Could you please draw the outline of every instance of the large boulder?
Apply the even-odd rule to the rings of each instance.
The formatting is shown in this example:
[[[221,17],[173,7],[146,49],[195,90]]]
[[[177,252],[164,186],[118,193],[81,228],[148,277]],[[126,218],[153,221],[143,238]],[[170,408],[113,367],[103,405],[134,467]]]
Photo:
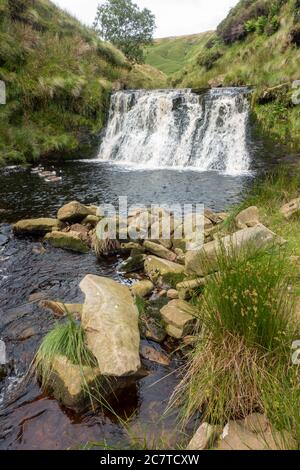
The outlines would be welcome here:
[[[251,245],[258,249],[268,246],[274,243],[280,244],[284,244],[285,240],[280,237],[263,225],[259,224],[254,227],[241,230],[215,241],[206,244],[199,250],[190,251],[186,253],[186,264],[185,266],[187,274],[195,274],[199,276],[204,276],[214,271],[217,267],[217,258],[221,248],[229,255],[232,251],[237,251]]]
[[[237,226],[237,228],[242,229],[249,227],[253,227],[259,224],[259,211],[257,207],[256,206],[252,206],[247,208],[242,211],[235,217],[235,221]]]
[[[151,242],[153,241],[146,241],[144,242],[144,246],[147,251],[161,258],[174,262],[176,261],[177,256],[176,254],[165,247],[163,245]]]
[[[13,225],[13,229],[16,234],[29,234],[27,235],[36,234],[44,234],[52,231],[53,230],[60,230],[63,225],[58,219],[48,218],[39,218],[37,219],[27,219],[18,221],[17,223]]]
[[[170,302],[165,306],[161,310],[161,314],[163,319],[166,324],[166,332],[172,337],[179,339],[186,335],[190,334],[193,329],[196,319],[197,312],[195,308],[188,303],[182,300],[176,299]]]
[[[54,231],[50,233],[47,233],[44,239],[50,243],[53,247],[69,250],[76,252],[83,253],[87,253],[90,249],[87,243],[78,232],[72,231],[66,232]]]
[[[80,284],[81,289],[85,295],[85,301],[82,314],[82,326],[86,334],[87,346],[96,358],[102,375],[116,377],[129,376],[136,373],[141,367],[139,354],[140,338],[138,322],[138,311],[129,288],[114,281],[108,278],[99,277],[94,275],[87,275]]]
[[[167,275],[178,274],[183,274],[185,269],[184,266],[178,264],[170,261],[153,256],[148,256],[145,261],[144,266],[145,272],[150,279],[155,282],[157,281],[159,277]]]
[[[57,216],[58,219],[63,222],[73,223],[80,222],[84,219],[89,215],[96,215],[96,208],[92,206],[86,206],[77,201],[72,201],[59,209]]]
[[[299,198],[291,200],[289,203],[288,203],[283,206],[282,206],[280,211],[283,216],[287,219],[289,219],[296,214],[300,212],[300,198]]]

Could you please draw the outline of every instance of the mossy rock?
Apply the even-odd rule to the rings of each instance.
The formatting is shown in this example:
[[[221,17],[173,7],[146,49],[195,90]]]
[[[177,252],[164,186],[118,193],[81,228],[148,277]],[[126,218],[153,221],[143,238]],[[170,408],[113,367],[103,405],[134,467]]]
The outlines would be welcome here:
[[[71,232],[64,232],[54,231],[49,233],[45,236],[45,240],[49,242],[53,246],[56,248],[60,248],[76,252],[83,253],[88,253],[90,249],[87,243],[83,240],[78,232],[69,231]]]
[[[37,219],[27,219],[18,221],[17,223],[13,225],[13,230],[16,234],[31,235],[35,235],[44,234],[53,230],[59,230],[64,226],[58,219],[48,218],[39,218]]]

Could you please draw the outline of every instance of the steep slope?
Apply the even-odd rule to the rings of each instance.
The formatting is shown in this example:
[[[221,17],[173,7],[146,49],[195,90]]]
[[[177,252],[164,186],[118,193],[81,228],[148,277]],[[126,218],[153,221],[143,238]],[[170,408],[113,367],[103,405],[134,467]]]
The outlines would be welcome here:
[[[199,53],[199,51],[205,44],[209,38],[214,33],[210,32],[206,32],[198,34],[178,37],[174,37],[159,39],[155,40],[153,45],[147,48],[145,53],[146,57],[146,63],[162,71],[167,75],[171,75],[174,73],[178,72],[188,63],[193,61]]]
[[[194,49],[192,56],[179,71],[169,76],[169,82],[171,86],[180,87],[202,88],[212,86],[234,86],[247,85],[256,88],[253,97],[253,110],[261,128],[273,139],[280,141],[293,150],[300,150],[300,106],[292,104],[293,81],[300,79],[299,65],[300,61],[300,0],[241,0],[218,27],[216,32],[210,35],[209,39]],[[169,64],[153,60],[151,63],[156,65],[162,70],[166,70]]]
[[[218,27],[216,32],[203,33],[199,35],[161,39],[147,50],[147,62],[165,72],[169,78],[169,86],[181,88],[192,88],[199,89],[214,86],[249,86],[254,87],[252,104],[254,113],[258,121],[260,130],[267,135],[294,150],[300,150],[300,105],[295,105],[292,100],[293,93],[299,100],[300,94],[293,87],[300,87],[294,82],[300,79],[300,0],[240,0]]]
[[[7,93],[7,105],[0,105],[0,163],[17,163],[34,160],[46,155],[84,155],[93,143],[93,137],[98,134],[104,123],[109,101],[110,92],[114,86],[141,87],[163,87],[165,78],[162,73],[148,67],[132,66],[126,59],[123,54],[112,46],[99,40],[95,33],[47,0],[0,0],[0,80],[5,81]]]

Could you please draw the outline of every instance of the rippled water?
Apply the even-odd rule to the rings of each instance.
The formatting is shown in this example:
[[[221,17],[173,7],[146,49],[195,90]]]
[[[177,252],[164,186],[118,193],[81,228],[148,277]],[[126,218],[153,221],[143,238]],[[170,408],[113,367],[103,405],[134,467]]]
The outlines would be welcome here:
[[[48,183],[37,175],[32,175],[29,169],[12,168],[0,170],[0,209],[6,209],[0,215],[0,240],[3,244],[0,248],[0,338],[6,342],[9,358],[14,361],[14,372],[4,385],[9,391],[0,409],[0,449],[63,449],[83,445],[90,441],[101,441],[105,439],[112,445],[123,445],[129,439],[114,417],[100,412],[80,415],[63,408],[54,400],[42,394],[34,379],[28,379],[21,389],[18,385],[27,370],[39,343],[55,322],[53,315],[40,308],[39,301],[44,298],[74,303],[81,302],[83,298],[78,286],[82,278],[89,273],[111,277],[125,283],[131,282],[117,273],[120,257],[97,262],[93,254],[81,255],[44,246],[38,241],[16,239],[12,234],[9,223],[22,218],[45,216],[55,216],[57,209],[66,202],[76,199],[86,203],[117,203],[118,196],[128,195],[129,204],[200,203],[220,211],[239,200],[243,191],[252,183],[253,177],[231,177],[212,172],[161,170],[133,170],[93,161],[86,162],[76,161],[55,165],[63,180],[58,183]],[[157,436],[160,432],[165,433],[165,440],[173,440],[176,420],[176,415],[161,418],[174,388],[178,382],[177,368],[180,360],[174,356],[169,368],[149,363],[150,375],[125,392],[116,408],[122,416],[131,416],[130,425],[131,432],[140,436],[145,433]],[[45,169],[52,169],[49,163]]]
[[[57,209],[65,203],[75,199],[85,203],[97,204],[106,203],[118,204],[118,196],[127,196],[129,204],[190,203],[203,203],[207,206],[219,211],[240,200],[241,194],[253,182],[253,176],[229,176],[216,172],[203,172],[184,170],[180,171],[172,170],[136,170],[98,161],[79,161],[66,163],[56,164],[55,168],[62,177],[62,181],[58,183],[48,183],[37,175],[32,175],[29,170],[12,169],[0,170],[0,206],[8,211],[0,216],[4,221],[14,221],[23,217],[55,216]],[[45,169],[52,169],[49,165]]]

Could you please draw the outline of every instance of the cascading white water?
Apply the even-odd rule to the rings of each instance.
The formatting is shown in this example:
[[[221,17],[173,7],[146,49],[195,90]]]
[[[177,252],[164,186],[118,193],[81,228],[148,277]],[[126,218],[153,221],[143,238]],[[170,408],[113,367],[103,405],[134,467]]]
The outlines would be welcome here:
[[[216,170],[230,174],[241,174],[249,171],[250,165],[250,158],[247,146],[247,127],[249,115],[249,106],[245,89],[231,88],[213,89],[200,96],[187,89],[183,90],[162,90],[148,91],[144,90],[130,91],[120,91],[112,94],[108,123],[105,135],[100,148],[99,158],[103,160],[149,167],[192,167],[202,171]]]

